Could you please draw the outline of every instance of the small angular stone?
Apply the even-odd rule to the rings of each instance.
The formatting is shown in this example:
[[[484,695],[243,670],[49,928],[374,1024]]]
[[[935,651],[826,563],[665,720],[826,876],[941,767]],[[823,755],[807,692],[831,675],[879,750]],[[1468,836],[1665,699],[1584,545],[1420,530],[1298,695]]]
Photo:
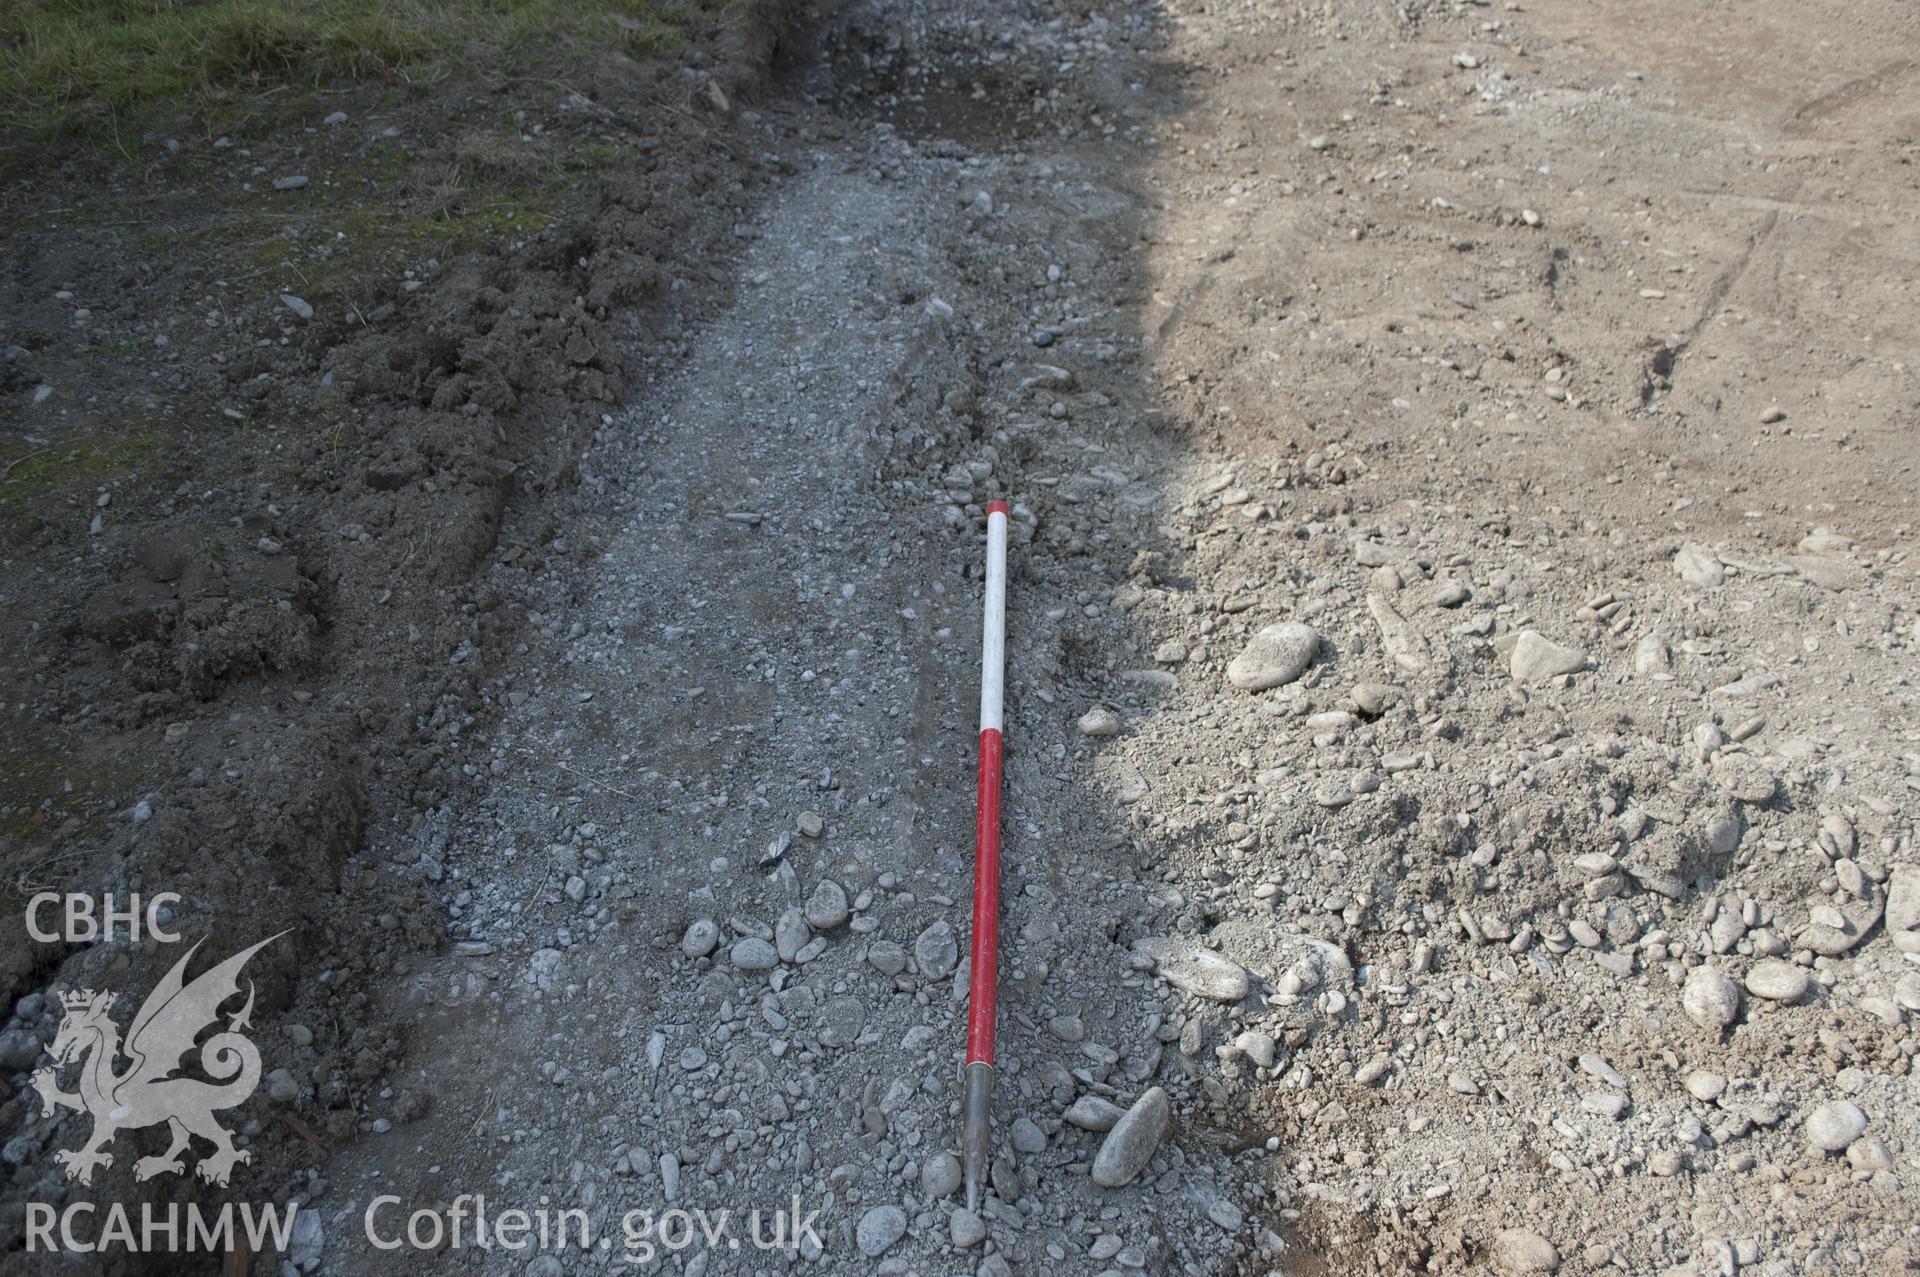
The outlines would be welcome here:
[[[1124,1116],[1126,1111],[1100,1096],[1085,1095],[1076,1099],[1063,1115],[1065,1121],[1081,1129],[1098,1133],[1109,1132]]]
[[[1805,969],[1787,962],[1769,959],[1758,963],[1746,974],[1746,990],[1754,996],[1777,1002],[1795,1003],[1805,996],[1809,986],[1809,976]]]
[[[923,975],[933,979],[943,978],[954,970],[958,961],[957,939],[950,924],[943,920],[933,924],[920,933],[914,944],[915,959]]]
[[[844,888],[831,879],[823,879],[817,886],[805,905],[803,915],[807,924],[817,930],[832,930],[845,924],[851,916]]]
[[[1696,1099],[1704,1103],[1710,1103],[1718,1099],[1727,1089],[1727,1079],[1722,1075],[1705,1071],[1696,1071],[1689,1075],[1686,1082],[1687,1091]]]
[[[1263,1032],[1250,1030],[1240,1033],[1235,1039],[1234,1048],[1262,1068],[1271,1068],[1275,1062],[1276,1044],[1272,1036]]]
[[[1920,931],[1920,865],[1905,864],[1894,867],[1890,877],[1885,910],[1885,925],[1889,933],[1902,933]]]
[[[1515,677],[1529,683],[1578,672],[1586,668],[1588,658],[1581,651],[1556,643],[1529,629],[1517,637],[1509,659],[1510,670]]]
[[[1690,584],[1703,588],[1715,588],[1725,581],[1725,568],[1712,550],[1696,543],[1687,543],[1674,555],[1673,566],[1675,573]]]
[[[782,913],[775,926],[775,943],[778,956],[781,962],[793,962],[812,937],[811,929],[805,920],[800,909],[796,907],[791,907]]]

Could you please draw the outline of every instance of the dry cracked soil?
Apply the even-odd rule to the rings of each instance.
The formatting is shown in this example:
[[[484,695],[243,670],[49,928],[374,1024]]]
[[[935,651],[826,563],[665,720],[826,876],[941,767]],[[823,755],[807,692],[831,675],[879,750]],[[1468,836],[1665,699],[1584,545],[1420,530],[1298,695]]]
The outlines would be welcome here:
[[[309,381],[427,380],[378,450],[275,493],[176,491],[166,525],[11,542],[14,759],[108,730],[179,767],[100,819],[42,803],[25,884],[184,890],[183,929],[233,947],[294,926],[255,1019],[265,1081],[240,1114],[253,1160],[230,1189],[303,1207],[281,1273],[1246,1273],[1891,1274],[1920,1268],[1920,743],[1914,431],[1920,418],[1920,39],[1902,5],[1878,0],[1320,4],[876,0],[792,13],[643,155],[646,179],[607,174],[597,219],[518,265],[423,272],[415,326],[314,358]],[[984,508],[1012,503],[997,1150],[977,1213],[957,1193]],[[82,1120],[43,1117],[27,1084],[66,990],[158,971],[173,954],[156,945],[21,950],[5,1039],[8,1263],[71,1271],[22,1247],[26,1203],[85,1196],[54,1164]],[[472,1211],[574,1212],[564,1245],[477,1245]],[[593,104],[551,86],[520,124],[563,131]],[[80,667],[145,688],[97,710]],[[763,1247],[775,1209],[810,1225]],[[183,1177],[145,1192],[219,1199]]]

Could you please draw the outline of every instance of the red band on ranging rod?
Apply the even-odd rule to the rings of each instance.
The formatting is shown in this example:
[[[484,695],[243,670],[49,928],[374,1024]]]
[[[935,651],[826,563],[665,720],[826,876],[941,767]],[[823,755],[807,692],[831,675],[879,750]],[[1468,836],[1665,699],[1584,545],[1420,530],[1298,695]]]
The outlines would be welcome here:
[[[989,728],[980,732],[976,832],[976,875],[973,900],[973,925],[966,1063],[994,1063],[997,991],[997,943],[999,904],[999,863],[1002,732]]]

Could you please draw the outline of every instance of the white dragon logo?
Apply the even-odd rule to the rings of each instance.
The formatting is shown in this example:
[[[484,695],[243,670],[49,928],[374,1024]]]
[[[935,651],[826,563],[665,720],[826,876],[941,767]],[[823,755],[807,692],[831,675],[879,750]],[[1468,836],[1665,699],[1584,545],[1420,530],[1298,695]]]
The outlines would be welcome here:
[[[131,1023],[124,1046],[110,1013],[116,994],[83,990],[61,995],[65,1013],[49,1052],[55,1064],[38,1069],[31,1078],[49,1117],[62,1107],[90,1114],[95,1122],[85,1147],[56,1153],[68,1179],[89,1186],[95,1167],[110,1167],[114,1158],[104,1149],[120,1131],[168,1123],[172,1142],[162,1155],[139,1158],[134,1167],[136,1180],[185,1171],[182,1156],[194,1135],[215,1145],[214,1154],[200,1158],[197,1171],[205,1182],[226,1186],[234,1164],[251,1161],[251,1152],[234,1148],[229,1133],[214,1120],[212,1112],[242,1104],[256,1088],[262,1072],[259,1052],[238,1030],[249,1027],[255,993],[249,979],[245,1005],[229,1019],[226,1031],[215,1033],[200,1045],[200,1067],[213,1082],[173,1076],[203,1029],[219,1020],[218,1007],[240,992],[238,976],[248,959],[285,931],[247,948],[186,984],[183,972],[201,943],[196,941],[148,997]],[[89,1055],[73,1092],[60,1091],[57,1071]],[[117,1074],[114,1065],[123,1055],[129,1064]]]

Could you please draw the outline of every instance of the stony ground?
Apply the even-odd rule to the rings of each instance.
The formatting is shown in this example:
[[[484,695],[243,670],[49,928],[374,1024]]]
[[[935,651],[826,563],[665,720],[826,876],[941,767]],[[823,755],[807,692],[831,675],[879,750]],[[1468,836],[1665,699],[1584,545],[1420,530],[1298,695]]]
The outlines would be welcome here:
[[[670,1271],[1896,1273],[1919,1266],[1920,857],[1914,536],[1916,60],[1894,6],[1789,5],[1091,5],[905,0],[851,8],[734,122],[762,192],[734,230],[725,303],[682,334],[632,333],[637,394],[603,416],[568,495],[516,493],[474,589],[521,624],[476,679],[488,712],[459,735],[467,793],[371,830],[349,871],[445,911],[436,954],[401,953],[349,1014],[407,1044],[357,1103],[358,1137],[284,1168],[316,1213],[297,1258],[308,1272],[441,1271],[449,1256],[371,1249],[359,1221],[374,1196],[582,1207],[613,1249],[454,1257],[475,1272],[616,1271],[625,1210],[820,1207],[819,1242],[783,1254],[700,1244],[656,1260]],[[977,1216],[956,1198],[982,512],[991,496],[1013,501],[999,1157]],[[322,1105],[313,1064],[288,1052],[262,1098],[297,1119]]]

